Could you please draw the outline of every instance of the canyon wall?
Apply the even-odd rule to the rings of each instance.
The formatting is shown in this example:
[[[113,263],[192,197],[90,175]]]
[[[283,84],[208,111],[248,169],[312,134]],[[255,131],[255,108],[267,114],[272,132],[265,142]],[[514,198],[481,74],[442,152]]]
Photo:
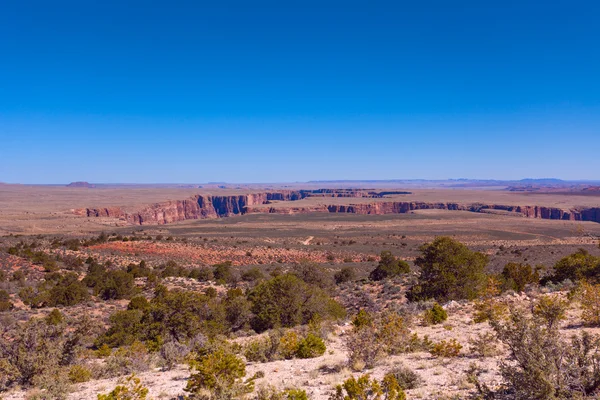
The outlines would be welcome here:
[[[600,222],[600,207],[571,209],[537,206],[526,206],[487,204],[476,203],[464,204],[444,202],[375,201],[371,203],[349,204],[320,204],[297,206],[291,204],[284,207],[263,207],[274,201],[283,201],[290,202],[310,197],[365,197],[369,198],[384,197],[381,193],[370,192],[366,190],[343,190],[321,189],[313,191],[301,190],[297,191],[293,190],[222,196],[199,195],[183,200],[174,200],[150,204],[134,211],[127,211],[120,207],[91,208],[74,210],[76,214],[89,217],[103,217],[118,218],[134,225],[154,225],[194,219],[218,218],[249,213],[298,214],[315,212],[346,213],[372,215],[401,214],[416,210],[434,209],[447,210],[458,210],[474,212],[489,212],[495,210],[509,212],[529,218]],[[392,194],[408,194],[406,191]]]

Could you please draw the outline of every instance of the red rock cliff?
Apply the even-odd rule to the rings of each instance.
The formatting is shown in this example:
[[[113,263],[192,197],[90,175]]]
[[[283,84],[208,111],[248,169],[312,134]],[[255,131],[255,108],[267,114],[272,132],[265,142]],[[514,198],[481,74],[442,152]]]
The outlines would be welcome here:
[[[249,213],[268,213],[291,214],[318,212],[366,214],[378,215],[406,213],[415,210],[431,209],[456,210],[475,212],[486,212],[486,210],[500,210],[515,213],[530,218],[600,222],[600,208],[565,209],[549,207],[486,204],[476,203],[471,204],[382,201],[367,203],[340,205],[322,205],[291,207],[255,207],[274,201],[295,201],[311,196],[347,196],[349,192],[321,191],[283,191],[219,196],[197,195],[188,199],[167,201],[149,205],[134,211],[126,211],[119,207],[90,208],[73,211],[77,214],[92,217],[106,217],[119,218],[131,224],[145,225],[164,224],[193,219],[217,218]],[[357,197],[368,197],[368,192],[364,191]]]

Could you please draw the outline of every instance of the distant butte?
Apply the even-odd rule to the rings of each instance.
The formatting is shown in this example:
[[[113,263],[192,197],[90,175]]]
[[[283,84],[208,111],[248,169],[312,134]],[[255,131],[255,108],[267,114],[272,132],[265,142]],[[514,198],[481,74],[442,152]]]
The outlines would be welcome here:
[[[95,188],[96,186],[95,184],[91,184],[87,182],[83,181],[79,181],[75,182],[71,182],[70,184],[66,185],[67,187],[86,188]]]

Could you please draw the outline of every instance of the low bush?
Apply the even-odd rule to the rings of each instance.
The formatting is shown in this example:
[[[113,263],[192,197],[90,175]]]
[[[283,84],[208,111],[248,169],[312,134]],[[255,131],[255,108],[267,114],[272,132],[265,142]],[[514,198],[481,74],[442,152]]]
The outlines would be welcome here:
[[[288,330],[280,337],[277,352],[284,359],[290,359],[294,358],[297,354],[300,340],[299,335],[293,330]]]
[[[106,358],[105,367],[103,374],[108,377],[115,377],[149,370],[151,366],[151,357],[145,344],[138,341],[135,341],[129,346],[120,347],[109,356]]]
[[[406,396],[393,374],[387,374],[380,382],[375,379],[371,379],[369,375],[363,375],[357,379],[353,377],[349,378],[342,384],[337,386],[335,394],[330,396],[330,400],[405,400]]]
[[[308,400],[308,397],[306,391],[302,389],[288,389],[281,391],[272,386],[263,386],[258,389],[253,397],[253,400]]]
[[[501,274],[503,282],[503,290],[513,290],[517,292],[522,292],[528,284],[538,284],[540,279],[539,272],[541,266],[534,269],[531,265],[511,262],[505,265]]]
[[[98,394],[97,399],[100,400],[146,400],[149,391],[146,387],[142,385],[141,380],[132,374],[124,380],[109,393],[107,394]]]
[[[137,290],[135,284],[135,279],[133,275],[124,271],[111,271],[107,272],[99,289],[98,293],[101,298],[105,300],[116,299],[123,299],[130,298],[139,291]]]
[[[592,326],[600,326],[600,284],[593,285],[588,283],[582,283],[581,288],[580,300],[582,311],[582,319],[585,324]]]
[[[508,306],[495,296],[500,295],[500,289],[501,283],[497,278],[489,276],[491,277],[487,277],[486,283],[481,295],[482,297],[474,302],[474,322],[477,323],[501,319],[505,317],[508,311]]]
[[[355,269],[351,267],[343,267],[342,269],[334,274],[334,278],[337,285],[348,282],[355,280],[357,275]]]
[[[596,280],[600,269],[600,258],[589,254],[585,249],[580,249],[579,251],[566,257],[565,257],[556,263],[553,268],[553,274],[544,279],[544,281],[562,282],[567,279],[575,282],[583,279]]]
[[[68,376],[71,383],[81,383],[89,381],[92,376],[91,370],[86,367],[81,365],[74,365],[69,369]]]
[[[244,355],[249,362],[266,362],[283,359],[302,358],[313,358],[323,355],[326,349],[324,341],[318,336],[309,332],[305,337],[301,337],[296,331],[290,329],[284,332],[277,330],[270,331],[268,337],[258,338],[248,343],[244,348]]]
[[[499,355],[498,340],[495,334],[491,332],[485,332],[487,333],[482,333],[473,338],[469,339],[470,349],[469,347],[470,352],[481,358],[488,357],[493,357]]]
[[[372,368],[384,356],[390,354],[398,354],[407,351],[410,347],[410,333],[402,317],[395,313],[390,312],[375,316],[363,311],[354,318],[352,331],[346,334],[344,342],[349,353],[349,363],[351,368],[355,370],[361,370],[364,368]]]
[[[191,349],[188,345],[177,341],[171,338],[170,340],[165,341],[160,348],[159,352],[160,358],[160,364],[163,370],[170,370],[178,364],[180,364],[184,361],[186,356],[190,353]]]
[[[72,322],[68,330],[65,323],[55,325],[47,323],[44,319],[32,318],[24,324],[16,325],[14,329],[0,337],[0,386],[0,390],[7,388],[14,384],[18,384],[27,387],[34,385],[39,387],[46,386],[58,389],[64,382],[68,383],[68,379],[65,369],[74,363],[76,355],[83,347],[91,330],[90,322],[84,319]]]
[[[241,275],[241,279],[244,281],[248,282],[252,282],[259,281],[265,279],[264,275],[260,269],[256,267],[253,267],[248,270],[243,272]]]
[[[447,320],[448,316],[446,310],[436,302],[432,307],[432,308],[425,311],[423,317],[423,321],[425,325],[434,325],[439,324]]]
[[[324,268],[318,264],[313,262],[304,260],[294,265],[293,271],[295,275],[306,283],[324,289],[332,287],[334,282],[332,275]]]
[[[550,330],[559,324],[558,323],[566,318],[566,312],[568,304],[568,301],[560,299],[559,297],[550,295],[545,295],[540,297],[533,307],[533,315],[540,319]]]
[[[423,379],[415,372],[409,368],[401,365],[401,366],[396,367],[388,373],[394,376],[400,387],[404,390],[409,390],[414,389],[422,385]]]
[[[196,358],[189,362],[193,372],[188,381],[185,389],[190,395],[190,399],[203,399],[206,392],[210,393],[210,398],[219,399],[228,399],[237,398],[252,391],[253,387],[252,382],[244,382],[243,379],[246,374],[245,362],[225,346],[221,346],[212,350],[205,349],[199,352]]]
[[[8,311],[14,308],[13,304],[10,300],[10,296],[7,291],[3,290],[0,290],[0,312]]]
[[[319,337],[311,333],[309,333],[305,338],[298,343],[298,347],[296,353],[297,357],[305,359],[318,357],[324,354],[326,350],[326,346],[323,340]]]
[[[213,270],[213,276],[216,281],[220,284],[233,283],[235,282],[235,277],[233,271],[231,267],[232,265],[231,261],[226,261],[226,262],[215,264]]]
[[[408,273],[410,272],[410,267],[408,263],[400,259],[398,259],[389,251],[382,251],[380,255],[380,260],[377,267],[370,273],[369,278],[374,281],[378,281]]]
[[[574,336],[569,342],[563,339],[556,325],[550,328],[537,319],[527,316],[523,311],[513,310],[509,322],[492,321],[492,325],[498,337],[510,350],[510,359],[501,362],[500,370],[508,388],[518,399],[577,399],[595,395],[600,387],[600,339],[584,331],[578,336]]]
[[[430,352],[433,356],[440,357],[450,358],[459,356],[462,345],[455,339],[451,339],[448,341],[443,340],[433,344],[430,350]]]
[[[56,273],[47,275],[47,279],[36,287],[25,287],[19,292],[19,296],[24,303],[34,308],[64,306],[73,306],[89,299],[90,296],[86,287],[79,279],[77,273],[68,273],[63,275]]]

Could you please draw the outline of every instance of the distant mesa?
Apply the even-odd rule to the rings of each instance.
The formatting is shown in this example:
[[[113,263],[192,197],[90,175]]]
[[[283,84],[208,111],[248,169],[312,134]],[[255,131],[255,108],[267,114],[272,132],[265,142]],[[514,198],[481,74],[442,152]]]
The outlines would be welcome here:
[[[79,181],[75,182],[71,182],[71,183],[67,185],[67,187],[86,188],[95,188],[96,186],[95,184],[91,184],[87,182],[83,181]]]

